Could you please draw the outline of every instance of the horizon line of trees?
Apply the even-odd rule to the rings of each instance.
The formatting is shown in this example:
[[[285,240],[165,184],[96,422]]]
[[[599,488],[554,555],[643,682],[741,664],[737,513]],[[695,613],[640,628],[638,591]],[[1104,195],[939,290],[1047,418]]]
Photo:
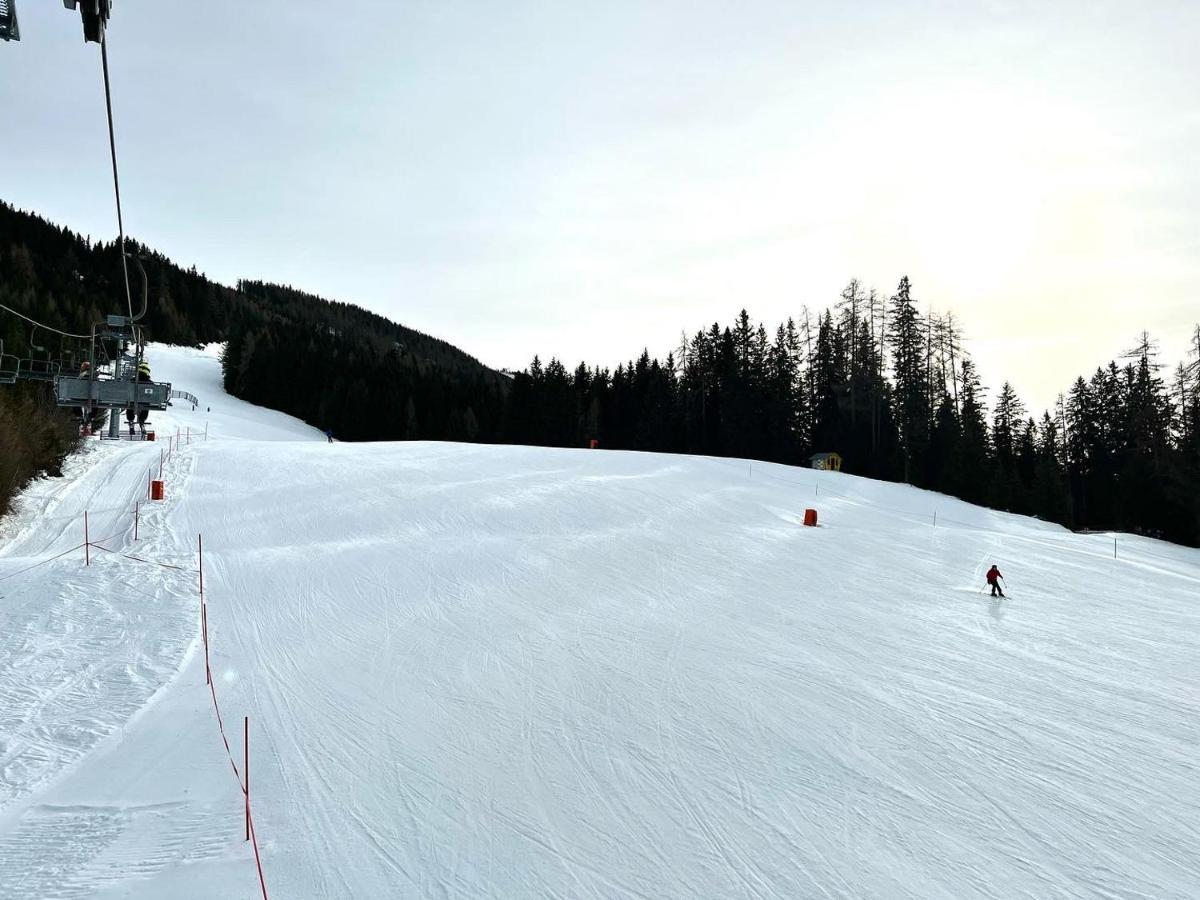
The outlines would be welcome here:
[[[921,314],[906,277],[889,297],[852,280],[830,309],[786,321],[770,332],[744,310],[730,326],[713,325],[687,337],[662,362],[647,353],[611,369],[534,359],[528,370],[503,376],[452,345],[348,304],[249,279],[229,289],[136,244],[146,262],[152,299],[145,326],[151,340],[189,345],[225,340],[224,385],[234,395],[296,416],[345,440],[452,440],[584,447],[594,438],[605,448],[697,453],[803,464],[814,451],[838,451],[850,472],[936,489],[972,502],[1034,515],[1075,528],[1129,530],[1200,546],[1200,327],[1190,336],[1191,354],[1164,379],[1154,342],[1144,333],[1129,355],[1077,380],[1052,409],[1034,420],[1006,382],[989,410],[960,326],[952,315]],[[94,242],[0,201],[0,301],[50,326],[84,334],[98,318],[125,305],[116,245]],[[0,488],[0,506],[37,471],[55,471],[71,445],[69,415],[46,403],[46,386],[0,387],[10,433],[21,427],[23,439],[0,442],[0,473],[12,473]],[[80,347],[3,314],[0,329],[6,353],[75,359]]]
[[[990,412],[961,328],[953,315],[921,314],[906,276],[889,297],[851,280],[833,307],[813,317],[807,309],[770,332],[743,309],[731,326],[712,325],[687,337],[661,361],[646,352],[612,370],[582,364],[570,371],[555,357],[545,364],[536,356],[527,370],[515,373],[503,435],[510,442],[555,446],[586,446],[593,438],[606,448],[742,457],[803,465],[811,453],[836,451],[844,458],[843,471],[934,489],[974,503],[1054,521],[1074,529],[1123,530],[1200,546],[1200,324],[1191,335],[1189,357],[1164,380],[1155,342],[1144,331],[1120,365],[1116,360],[1077,380],[1051,409],[1034,418],[1008,382],[1003,383]]]

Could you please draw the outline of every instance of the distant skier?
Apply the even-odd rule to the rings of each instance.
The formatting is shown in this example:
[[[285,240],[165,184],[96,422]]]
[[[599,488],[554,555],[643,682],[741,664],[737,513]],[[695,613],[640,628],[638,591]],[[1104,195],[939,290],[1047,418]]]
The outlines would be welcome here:
[[[325,431],[325,435],[328,443],[333,443],[334,441],[333,435],[331,429],[327,428]]]
[[[997,566],[994,563],[986,575],[987,582],[991,587],[991,596],[998,596],[1003,598],[1005,596],[999,582],[1004,579]]]

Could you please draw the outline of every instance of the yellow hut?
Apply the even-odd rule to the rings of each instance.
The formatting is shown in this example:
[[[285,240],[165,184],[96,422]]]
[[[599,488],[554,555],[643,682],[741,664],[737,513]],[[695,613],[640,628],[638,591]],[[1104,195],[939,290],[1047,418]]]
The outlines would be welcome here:
[[[815,469],[827,471],[840,471],[842,466],[842,458],[837,452],[823,452],[814,454],[810,458],[810,466]]]

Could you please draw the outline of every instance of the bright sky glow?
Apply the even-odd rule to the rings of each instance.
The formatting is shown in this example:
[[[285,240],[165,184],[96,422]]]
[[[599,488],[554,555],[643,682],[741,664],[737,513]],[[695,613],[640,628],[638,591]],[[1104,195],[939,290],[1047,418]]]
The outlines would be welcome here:
[[[524,366],[534,354],[613,365],[648,348],[660,356],[713,319],[727,324],[742,306],[767,324],[831,303],[851,276],[890,294],[905,273],[924,307],[955,311],[990,387],[1007,378],[1036,410],[1150,329],[1173,365],[1200,310],[1200,3],[667,3],[547,4],[214,2],[200,5],[121,0],[109,37],[127,221],[133,235],[221,281],[260,277],[358,303],[454,342],[494,366]],[[58,4],[22,0],[22,43],[0,46],[0,197],[98,238],[115,234],[96,47],[83,47],[79,22]]]

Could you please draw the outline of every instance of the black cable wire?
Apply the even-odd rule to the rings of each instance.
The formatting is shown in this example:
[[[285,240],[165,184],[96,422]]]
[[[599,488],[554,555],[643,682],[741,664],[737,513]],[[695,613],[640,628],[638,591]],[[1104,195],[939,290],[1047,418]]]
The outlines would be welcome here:
[[[125,240],[119,183],[114,124],[112,109],[110,81],[108,68],[106,35],[102,32],[100,44],[109,136],[119,232],[121,258],[129,318],[133,320],[132,302],[125,248]]]
[[[10,313],[36,326],[61,335],[66,337],[75,338],[91,341],[91,335],[85,335],[69,333],[53,327],[43,324],[16,310],[3,304],[0,304],[0,309]]]

